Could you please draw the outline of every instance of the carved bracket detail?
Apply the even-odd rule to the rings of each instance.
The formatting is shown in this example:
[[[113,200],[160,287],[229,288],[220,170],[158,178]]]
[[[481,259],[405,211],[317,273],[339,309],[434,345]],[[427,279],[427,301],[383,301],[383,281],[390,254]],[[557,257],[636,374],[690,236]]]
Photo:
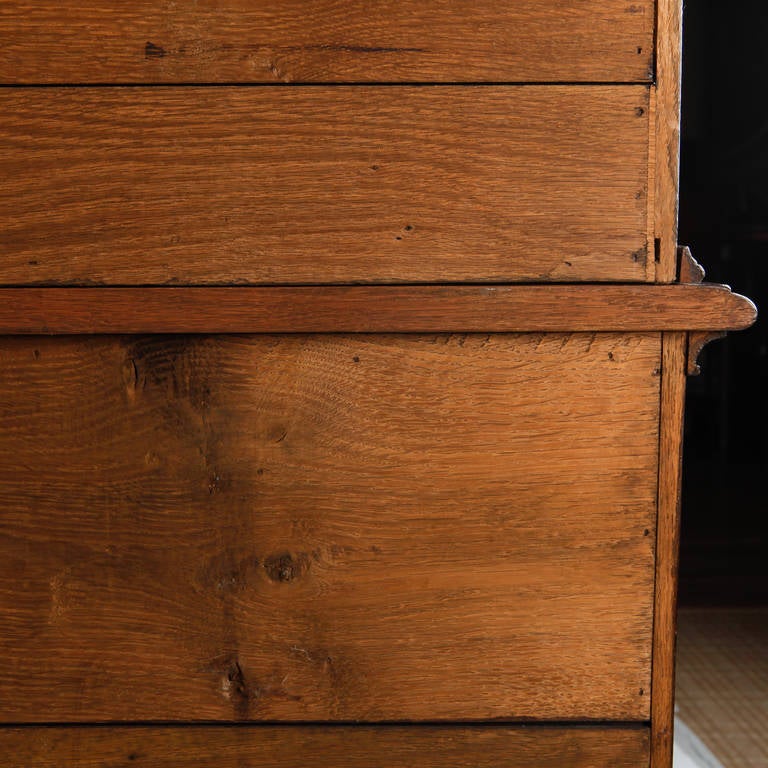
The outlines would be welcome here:
[[[700,331],[689,333],[688,340],[687,371],[688,375],[695,376],[701,374],[701,369],[698,358],[705,345],[712,341],[723,338],[727,335],[725,331]]]
[[[698,263],[692,255],[690,248],[687,246],[679,246],[678,251],[679,261],[678,282],[688,284],[701,284],[705,276],[705,271],[701,264]]]
[[[701,374],[701,367],[698,359],[703,349],[709,342],[726,337],[726,331],[693,331],[688,334],[687,375],[694,376]],[[694,258],[688,246],[679,246],[678,251],[678,283],[699,285],[703,282],[705,275],[705,270]]]

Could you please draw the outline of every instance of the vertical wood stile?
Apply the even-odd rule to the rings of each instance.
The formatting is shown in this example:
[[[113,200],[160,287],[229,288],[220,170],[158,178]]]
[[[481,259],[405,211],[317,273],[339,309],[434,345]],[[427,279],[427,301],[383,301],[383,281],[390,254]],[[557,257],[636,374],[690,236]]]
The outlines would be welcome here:
[[[655,164],[655,238],[660,242],[656,252],[659,260],[656,271],[656,281],[671,282],[675,280],[676,270],[679,154],[680,128],[681,47],[682,41],[682,0],[658,0],[657,11],[657,39],[655,118],[656,143]]]
[[[651,714],[652,741],[651,768],[671,768],[673,732],[677,569],[678,560],[680,492],[685,381],[687,358],[687,333],[671,332],[662,335],[661,421],[660,434],[656,569]]]
[[[658,266],[656,259],[657,254],[655,246],[656,228],[656,156],[657,150],[656,139],[657,88],[651,85],[649,96],[648,155],[647,208],[647,245],[646,276],[647,282],[655,282]]]

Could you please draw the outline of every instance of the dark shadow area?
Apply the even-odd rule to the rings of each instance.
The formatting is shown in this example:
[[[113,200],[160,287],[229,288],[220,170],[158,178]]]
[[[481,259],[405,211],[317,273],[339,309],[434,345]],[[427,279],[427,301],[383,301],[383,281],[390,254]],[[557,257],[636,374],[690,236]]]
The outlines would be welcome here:
[[[680,598],[681,605],[735,605],[768,604],[768,519],[765,486],[768,472],[768,194],[768,9],[758,0],[727,4],[706,0],[690,0],[685,10],[683,70],[683,105],[679,242],[690,245],[695,257],[707,268],[707,280],[724,282],[753,299],[762,313],[756,325],[745,332],[735,333],[708,346],[701,357],[703,375],[689,379],[684,450]]]

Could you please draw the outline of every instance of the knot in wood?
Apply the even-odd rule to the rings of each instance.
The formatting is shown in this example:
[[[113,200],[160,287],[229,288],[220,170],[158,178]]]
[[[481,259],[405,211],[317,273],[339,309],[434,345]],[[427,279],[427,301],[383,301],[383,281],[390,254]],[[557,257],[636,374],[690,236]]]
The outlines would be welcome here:
[[[270,579],[274,581],[285,582],[291,582],[300,575],[302,568],[302,562],[301,558],[294,558],[289,552],[284,554],[272,556],[267,558],[264,563],[264,567]]]

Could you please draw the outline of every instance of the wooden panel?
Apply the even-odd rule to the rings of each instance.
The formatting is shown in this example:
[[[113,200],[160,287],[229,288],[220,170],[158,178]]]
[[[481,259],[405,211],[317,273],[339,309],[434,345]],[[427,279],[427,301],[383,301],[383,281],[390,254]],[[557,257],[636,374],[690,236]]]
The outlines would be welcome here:
[[[645,280],[649,89],[642,87],[322,87],[9,89],[2,92],[0,219],[0,283],[302,283],[406,281],[411,282],[550,280]]]
[[[3,339],[0,345],[0,614],[0,696],[2,721],[175,720],[648,719],[658,439],[660,335],[437,335],[433,336],[180,336]]]
[[[633,331],[707,329],[737,329],[749,327],[756,319],[755,304],[720,284],[678,285],[395,286],[115,288],[0,288],[0,334],[171,333],[316,332],[374,332],[392,331],[423,332],[522,331]]]
[[[674,678],[676,635],[676,608],[680,526],[680,506],[685,383],[688,347],[686,333],[665,333],[663,337],[663,373],[662,378],[659,483],[657,536],[657,568],[654,619],[652,726],[652,751],[651,768],[672,768],[673,755],[674,701]]]
[[[654,3],[650,0],[539,0],[523,3],[499,3],[494,0],[401,0],[395,5],[385,0],[283,0],[267,3],[244,0],[136,0],[127,4],[100,0],[5,0],[0,15],[0,80],[15,83],[217,82],[366,81],[574,81],[601,82],[651,81],[653,56]]]
[[[280,768],[303,765],[362,768],[494,768],[501,766],[532,768],[648,768],[648,736],[646,727],[627,728],[461,727],[363,727],[292,727],[260,726],[235,728],[215,727],[8,728],[0,730],[0,742],[6,768],[61,768],[98,768],[127,765],[160,768],[208,768],[213,765],[222,768]]]

